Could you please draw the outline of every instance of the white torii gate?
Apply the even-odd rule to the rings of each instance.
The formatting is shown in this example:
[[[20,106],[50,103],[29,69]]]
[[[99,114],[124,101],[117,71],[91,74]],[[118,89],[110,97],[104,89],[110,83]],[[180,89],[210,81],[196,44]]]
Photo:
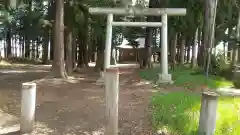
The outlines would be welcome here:
[[[159,82],[168,82],[166,83],[172,82],[172,79],[171,74],[168,73],[168,25],[168,21],[167,16],[181,16],[186,14],[186,9],[184,8],[146,8],[142,9],[134,8],[126,8],[128,9],[122,8],[103,8],[97,7],[95,8],[89,8],[89,12],[92,14],[106,14],[108,15],[107,22],[107,26],[106,39],[105,46],[104,65],[104,69],[109,68],[110,66],[111,49],[112,43],[112,27],[115,26],[119,26],[140,27],[162,27],[161,36],[161,73],[159,76]],[[117,22],[113,21],[113,15],[128,15],[131,14],[141,16],[160,16],[161,14],[162,22]]]

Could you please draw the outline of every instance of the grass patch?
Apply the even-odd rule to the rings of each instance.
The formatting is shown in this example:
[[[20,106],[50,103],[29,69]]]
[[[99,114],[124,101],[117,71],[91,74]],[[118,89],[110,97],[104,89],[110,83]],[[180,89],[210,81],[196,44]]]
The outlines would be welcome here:
[[[199,70],[195,69],[190,69],[186,67],[179,67],[172,71],[170,71],[170,74],[171,72],[174,83],[174,85],[180,86],[184,86],[188,88],[193,88],[198,87],[207,86],[210,88],[216,88],[220,87],[233,86],[233,83],[221,77],[210,75],[209,78],[207,78],[203,75],[205,74],[198,74]],[[140,76],[145,79],[148,80],[156,82],[157,80],[157,75],[160,73],[161,69],[159,68],[155,68],[153,69],[147,69],[141,72],[140,71]]]
[[[152,122],[154,127],[157,131],[166,130],[168,133],[176,135],[197,135],[197,130],[198,126],[200,105],[201,98],[198,94],[194,93],[180,92],[175,92],[173,93],[163,94],[159,93],[153,96],[151,100],[153,116],[152,117]],[[215,135],[240,135],[240,115],[239,111],[240,103],[240,99],[236,98],[221,98],[219,102],[217,114],[217,124],[216,131]]]
[[[155,130],[160,132],[164,131],[171,135],[197,135],[198,124],[199,120],[201,100],[200,94],[187,91],[180,91],[182,92],[161,93],[157,93],[151,98],[152,112],[152,123]],[[217,122],[216,131],[215,135],[240,135],[240,98],[220,98],[219,100],[217,114]],[[184,67],[180,67],[171,72],[173,79],[174,85],[187,87],[192,89],[204,86],[211,88],[216,88],[220,87],[233,86],[233,83],[223,78],[216,76],[210,76],[207,79],[203,74],[199,74],[199,70],[195,69],[194,70]],[[158,77],[157,75],[161,72],[160,68],[156,68],[152,69],[148,69],[140,72],[141,77],[147,80],[156,82]]]

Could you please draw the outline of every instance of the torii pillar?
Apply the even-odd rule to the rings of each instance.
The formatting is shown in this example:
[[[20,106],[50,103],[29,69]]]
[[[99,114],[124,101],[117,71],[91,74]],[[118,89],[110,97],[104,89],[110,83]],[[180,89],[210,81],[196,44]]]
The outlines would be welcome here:
[[[168,68],[168,21],[167,14],[163,14],[161,18],[162,22],[161,37],[161,73],[159,75],[158,82],[163,83],[172,83],[172,77],[170,73],[169,75]]]

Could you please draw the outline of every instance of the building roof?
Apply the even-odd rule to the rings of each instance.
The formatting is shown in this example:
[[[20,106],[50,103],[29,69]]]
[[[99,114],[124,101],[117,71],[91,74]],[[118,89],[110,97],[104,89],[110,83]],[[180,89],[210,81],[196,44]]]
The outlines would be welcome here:
[[[131,45],[129,45],[129,42],[125,37],[121,45],[118,45],[115,47],[120,48],[127,49],[131,49],[134,47]],[[145,38],[139,38],[134,41],[137,41],[139,44],[140,45],[136,48],[144,48],[145,46]]]

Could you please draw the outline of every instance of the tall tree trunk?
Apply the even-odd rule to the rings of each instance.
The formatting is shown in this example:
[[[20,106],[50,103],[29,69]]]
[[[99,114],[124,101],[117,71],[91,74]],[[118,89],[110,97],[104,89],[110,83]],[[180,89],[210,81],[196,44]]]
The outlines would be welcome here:
[[[97,51],[97,58],[95,67],[95,71],[102,71],[103,70],[104,62],[104,49],[102,44],[104,43],[103,36],[98,36],[97,39],[98,43],[97,41],[98,46]]]
[[[237,63],[239,64],[240,60],[240,48],[238,48],[238,59]]]
[[[188,46],[187,49],[187,63],[191,63],[191,46]]]
[[[71,75],[73,70],[73,51],[72,46],[73,48],[72,43],[72,32],[68,30],[66,30],[66,38],[67,36],[66,46],[67,50],[66,51],[66,68],[68,75]]]
[[[180,63],[183,64],[185,63],[185,38],[182,34],[181,36],[181,40],[180,49]]]
[[[238,42],[233,46],[233,56],[231,65],[233,69],[236,65],[238,60],[238,56],[237,55],[240,55],[240,54],[238,54],[238,47],[240,39],[240,11],[238,14],[238,22],[236,30],[236,38]]]
[[[35,59],[35,55],[36,57],[35,53],[36,47],[35,49],[36,45],[34,40],[32,40],[31,43],[31,58],[34,59]]]
[[[197,50],[198,48],[197,59],[197,65],[200,66],[201,66],[201,61],[202,57],[200,56],[201,52],[200,53],[201,49],[202,44],[203,46],[202,37],[202,29],[200,26],[198,29],[198,33],[197,42],[198,46]]]
[[[52,1],[48,3],[48,17],[47,15],[48,20],[54,20],[55,22],[56,14],[56,2],[54,0],[50,0]],[[50,50],[49,54],[50,56],[50,60],[53,60],[54,58],[54,40],[55,34],[54,36],[55,29],[56,28],[52,27],[50,33]]]
[[[83,61],[84,67],[89,67],[88,62],[89,64],[88,50],[88,43],[86,43],[88,42],[84,43],[83,47],[84,47],[82,51],[83,55]]]
[[[76,39],[77,35],[76,37],[76,32],[77,31],[73,30],[73,36],[72,43],[72,47],[73,53],[72,51],[73,55],[73,61],[72,59],[73,63],[73,69],[77,68],[76,67],[77,51],[77,44]]]
[[[204,16],[204,25],[203,29],[204,27],[203,33],[204,31],[203,39],[204,37],[203,43],[204,43],[202,47],[203,49],[203,55],[202,55],[204,59],[203,60],[203,66],[205,70],[206,68],[207,60],[207,56],[209,52],[207,51],[209,51],[208,48],[208,43],[207,45],[209,38],[209,33],[210,25],[208,24],[212,23],[209,21],[213,21],[209,18],[210,16],[210,8],[211,8],[209,4],[208,0],[204,0],[205,7]]]
[[[238,59],[238,47],[239,46],[235,45],[233,46],[233,50],[232,54],[233,52],[232,57],[232,62],[231,63],[233,68],[237,63]]]
[[[64,54],[64,60],[66,65],[66,61],[67,55],[66,57],[67,53],[67,42],[68,38],[67,40],[68,36],[67,33],[68,35],[67,30],[68,29],[64,29],[64,51],[65,49]],[[65,64],[65,70],[66,68],[67,64],[66,66]]]
[[[176,32],[175,34],[172,42],[171,53],[171,62],[173,65],[171,66],[175,66],[176,60],[176,54],[177,40],[178,36]]]
[[[202,45],[202,39],[201,41],[202,37],[202,28],[198,28],[197,40],[198,48]]]
[[[144,68],[151,68],[152,66],[151,60],[152,50],[151,51],[152,45],[153,32],[152,34],[153,30],[153,28],[146,28],[146,33],[145,48],[145,55],[143,65]],[[149,20],[148,18],[147,20]]]
[[[225,62],[227,61],[226,57],[227,53],[226,44],[228,42],[224,41],[223,44],[224,49],[223,50],[223,55]]]
[[[84,48],[83,53],[84,67],[89,67],[88,62],[89,64],[88,50],[89,46],[88,48],[89,44],[89,21],[88,20],[89,16],[88,12],[84,14],[84,21],[85,19],[84,26],[85,30],[84,37],[84,44],[83,42]]]
[[[23,20],[23,26],[24,24],[23,28],[26,29],[25,38],[25,56],[26,58],[30,58],[31,48],[30,47],[31,43],[31,39],[30,36],[31,30],[29,29],[28,22],[27,20]],[[29,5],[27,9],[29,12],[32,12],[32,7],[33,1],[24,1],[24,4],[28,4]]]
[[[186,41],[187,39],[186,43],[187,41],[187,63],[191,63],[191,50],[193,49],[191,49],[193,41],[192,43],[192,38],[193,40],[192,36],[187,36]]]
[[[4,58],[7,58],[7,44],[4,40]]]
[[[218,0],[206,0],[205,2],[207,3],[207,7],[209,7],[204,11],[206,11],[205,18],[207,18],[205,25],[207,26],[205,26],[206,28],[204,34],[205,34],[204,37],[204,43],[206,47],[207,45],[209,52],[208,50],[207,60],[205,64],[205,72],[207,77],[208,75],[209,69],[211,58],[212,48],[214,44],[215,32],[215,24],[216,12]]]
[[[205,51],[204,36],[204,28],[205,27],[201,28],[202,34],[201,32],[201,37],[199,37],[199,40],[201,40],[201,45],[199,46],[198,53],[198,59],[197,57],[198,65],[201,67],[205,66],[204,65],[204,61],[205,63],[204,59],[204,55],[205,55],[204,51]]]
[[[233,45],[234,47],[233,43],[228,41],[228,44],[227,51],[228,49],[227,54],[227,60],[231,60],[230,61],[232,64],[233,56],[232,58],[233,54]],[[231,37],[232,32],[233,30],[233,26],[229,25],[228,30],[228,39],[232,38]]]
[[[230,22],[233,20],[233,8],[232,3],[233,5],[232,1],[229,1],[227,4],[227,8],[228,6],[227,10],[228,16],[227,15],[227,20]],[[228,56],[230,59],[231,64],[232,62],[233,56],[232,58],[233,54],[232,56],[233,52],[232,54],[233,50],[233,46],[232,42],[229,42],[228,40],[228,47],[227,51],[228,49],[227,53],[227,60],[228,62]],[[231,35],[233,30],[233,26],[234,27],[231,23],[228,25],[228,39],[231,39]],[[228,53],[229,52],[230,50],[230,53]]]
[[[84,45],[83,44],[84,42],[82,37],[83,36],[79,34],[79,38],[81,39],[78,39],[78,58],[77,67],[79,68],[83,68],[84,66],[84,61],[83,59],[84,55],[83,57],[84,53]]]
[[[88,45],[88,61],[91,62],[92,62],[92,58],[91,60],[93,53],[93,46],[92,41],[91,37],[92,39],[91,32],[92,34],[92,30],[93,29],[89,28],[89,34],[90,32],[89,37],[88,42],[89,40]]]
[[[84,23],[84,32],[79,32],[78,34],[80,35],[77,37],[81,38],[77,41],[79,41],[78,59],[78,62],[77,67],[81,68],[86,67],[88,67],[88,61],[89,63],[88,54],[88,41],[89,35],[88,31],[89,31],[88,27],[89,29],[88,24],[88,13],[84,13],[85,20]]]
[[[11,28],[8,28],[6,36],[7,50],[7,58],[13,57],[12,56],[12,48],[11,35]]]
[[[36,46],[36,58],[39,59],[39,49],[40,43],[40,39],[39,38],[41,37],[37,37]]]
[[[50,60],[53,60],[54,58],[54,27],[53,29],[50,36]],[[54,64],[54,63],[53,62],[53,64]]]
[[[26,35],[25,36],[25,56],[26,58],[30,58],[30,39],[28,37],[30,36]]]
[[[8,58],[13,57],[14,57],[12,53],[12,44],[11,40],[12,36],[10,24],[8,24],[7,33],[6,37],[7,47],[7,56]],[[14,9],[16,8],[17,1],[15,0],[10,0],[9,3],[8,3],[11,8]],[[16,42],[16,37],[15,40]],[[15,49],[14,46],[13,48]]]
[[[95,68],[94,67],[95,71],[97,71],[98,72],[103,70],[104,58],[104,50],[102,49],[98,49],[97,54],[97,58]]]
[[[193,43],[192,54],[192,58],[191,67],[193,68],[197,66],[197,53],[198,55],[197,51],[198,37],[198,33],[199,35],[198,28],[195,33],[194,42]]]
[[[20,49],[20,53],[21,53],[20,55],[23,59],[25,57],[24,54],[24,49],[25,51],[24,46],[25,46],[24,43],[24,36],[20,35],[20,40],[21,48],[18,49]]]
[[[18,57],[17,48],[17,34],[15,34],[14,37],[14,48],[13,57]]]
[[[55,27],[55,31],[54,36],[55,34],[54,41],[54,58],[53,63],[56,63],[54,64],[53,65],[53,73],[54,77],[61,78],[67,78],[66,72],[64,66],[64,0],[57,0],[56,3],[56,12]]]
[[[43,61],[44,62],[42,63],[47,64],[48,60],[49,45],[49,35],[48,31],[46,31],[44,39],[43,52],[43,57],[42,55]]]
[[[153,28],[149,27],[147,28],[146,29],[145,47],[145,55],[143,63],[142,63],[144,68],[151,68],[152,66],[151,58],[152,54],[153,34]],[[149,8],[152,8],[160,6],[160,4],[158,1],[159,0],[149,0]],[[148,18],[147,16],[147,21],[149,22],[156,21],[156,19],[154,17],[150,16]],[[161,5],[162,6],[164,6],[164,4]]]

